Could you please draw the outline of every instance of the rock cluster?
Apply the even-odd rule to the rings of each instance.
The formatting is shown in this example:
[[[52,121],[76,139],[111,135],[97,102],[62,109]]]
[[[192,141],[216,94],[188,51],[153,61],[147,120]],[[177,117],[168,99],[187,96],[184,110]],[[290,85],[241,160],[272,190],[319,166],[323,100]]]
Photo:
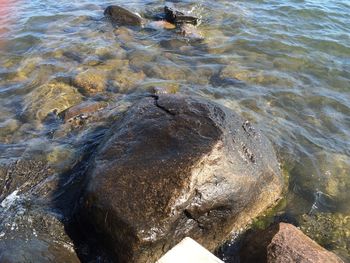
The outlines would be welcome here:
[[[66,169],[64,175],[59,175],[47,163],[35,160],[29,161],[19,161],[9,166],[0,166],[1,233],[5,233],[4,238],[0,237],[0,259],[9,262],[20,262],[22,258],[35,258],[40,262],[79,262],[87,249],[73,251],[73,243],[78,241],[66,233],[66,228],[74,228],[83,236],[89,236],[82,247],[100,243],[115,262],[154,262],[186,236],[190,236],[209,250],[213,250],[219,246],[234,232],[238,232],[257,216],[280,198],[283,182],[277,159],[271,144],[261,132],[229,109],[201,98],[156,92],[153,96],[138,98],[123,115],[108,119],[112,122],[102,137],[94,143],[97,148],[87,154],[89,162],[85,164],[77,160],[76,166]],[[339,258],[323,249],[290,225],[281,224],[258,235],[258,240],[249,239],[247,247],[242,250],[242,262],[260,262],[261,256],[268,262],[293,262],[303,260],[307,262],[322,262],[326,258],[332,262],[343,262]],[[105,105],[92,101],[60,110],[58,116],[65,125],[73,125],[72,120],[110,114]],[[64,214],[56,214],[49,210],[42,209],[33,200],[41,202],[52,199],[55,209]]]

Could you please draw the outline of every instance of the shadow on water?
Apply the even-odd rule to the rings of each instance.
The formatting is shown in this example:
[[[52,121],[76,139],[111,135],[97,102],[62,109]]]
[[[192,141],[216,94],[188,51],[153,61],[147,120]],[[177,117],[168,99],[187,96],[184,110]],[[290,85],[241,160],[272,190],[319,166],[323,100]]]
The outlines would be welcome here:
[[[65,220],[62,222],[64,223],[66,232],[73,242],[75,251],[82,263],[83,262],[111,262],[105,250],[100,242],[95,237],[94,229],[88,225],[83,223],[79,216],[80,206],[80,197],[82,196],[86,182],[86,174],[98,146],[102,140],[107,130],[106,128],[99,128],[91,132],[84,141],[84,146],[82,150],[81,161],[69,171],[61,175],[59,184],[56,191],[52,196],[51,207],[54,210],[58,210],[63,216]]]

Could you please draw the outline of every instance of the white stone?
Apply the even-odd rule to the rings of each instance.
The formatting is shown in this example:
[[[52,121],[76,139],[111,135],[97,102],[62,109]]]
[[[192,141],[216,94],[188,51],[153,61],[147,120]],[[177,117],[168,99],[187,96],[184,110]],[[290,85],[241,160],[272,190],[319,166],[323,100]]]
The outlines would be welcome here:
[[[192,239],[188,237],[184,239],[174,247],[170,250],[155,263],[180,263],[178,262],[185,263],[224,263],[216,257],[206,249],[202,246]]]

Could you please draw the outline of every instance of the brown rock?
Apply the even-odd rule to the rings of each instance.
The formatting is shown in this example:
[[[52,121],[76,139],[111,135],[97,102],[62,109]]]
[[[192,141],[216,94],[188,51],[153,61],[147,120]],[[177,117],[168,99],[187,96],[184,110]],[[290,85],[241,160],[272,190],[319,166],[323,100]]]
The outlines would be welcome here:
[[[142,26],[145,22],[143,18],[138,14],[130,11],[122,7],[114,5],[115,6],[108,6],[105,10],[104,12],[105,16],[106,16],[110,18],[119,25],[130,26]]]
[[[73,87],[64,83],[56,82],[50,82],[52,83],[45,84],[35,89],[29,94],[26,96],[24,104],[25,104],[25,112],[24,114],[31,117],[39,120],[43,120],[52,112],[59,113],[70,107],[79,103],[82,101],[82,95]]]
[[[84,115],[85,116],[86,116],[104,108],[106,106],[105,104],[101,102],[86,101],[82,103],[72,107],[62,112],[60,115],[64,120],[66,122],[75,117]]]
[[[189,38],[193,40],[200,40],[204,39],[204,37],[202,33],[196,26],[189,24],[185,24],[181,25],[179,33],[185,37]]]
[[[82,204],[81,214],[84,220],[89,222],[103,238],[104,243],[115,253],[117,262],[154,262],[186,236],[190,236],[210,250],[214,249],[226,239],[232,231],[237,231],[278,199],[282,189],[282,179],[278,163],[270,142],[247,122],[227,108],[203,99],[168,94],[144,98],[132,106],[125,116],[117,120],[108,133],[97,151],[86,178],[87,182]]]
[[[154,29],[167,29],[169,30],[174,29],[176,28],[175,24],[170,23],[164,20],[160,20],[162,21],[153,21],[147,24],[147,27]]]
[[[266,230],[250,233],[243,243],[245,244],[240,253],[240,262],[245,263],[259,262],[276,263],[292,263],[296,262],[311,263],[342,263],[343,261],[333,253],[325,249],[304,234],[297,228],[291,224],[283,223],[273,225]]]
[[[106,73],[102,70],[89,69],[80,73],[74,78],[73,82],[76,87],[78,87],[81,92],[86,95],[91,94],[93,94],[105,91],[106,87]]]

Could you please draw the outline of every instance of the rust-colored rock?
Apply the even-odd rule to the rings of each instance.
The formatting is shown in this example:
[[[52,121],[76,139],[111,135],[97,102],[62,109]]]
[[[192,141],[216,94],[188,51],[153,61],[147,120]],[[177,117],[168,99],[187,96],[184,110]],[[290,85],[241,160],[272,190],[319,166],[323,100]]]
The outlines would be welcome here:
[[[75,117],[77,117],[83,115],[87,115],[92,114],[106,107],[105,103],[99,102],[90,101],[86,101],[82,103],[69,108],[61,113],[60,115],[64,120],[66,122],[70,120]]]
[[[251,263],[255,262],[268,263],[293,263],[297,262],[308,263],[344,263],[341,259],[333,253],[325,249],[304,234],[297,228],[291,224],[283,223],[272,225],[272,226],[265,230],[252,233],[250,233],[244,242],[244,245],[240,254],[240,261],[243,263]]]

